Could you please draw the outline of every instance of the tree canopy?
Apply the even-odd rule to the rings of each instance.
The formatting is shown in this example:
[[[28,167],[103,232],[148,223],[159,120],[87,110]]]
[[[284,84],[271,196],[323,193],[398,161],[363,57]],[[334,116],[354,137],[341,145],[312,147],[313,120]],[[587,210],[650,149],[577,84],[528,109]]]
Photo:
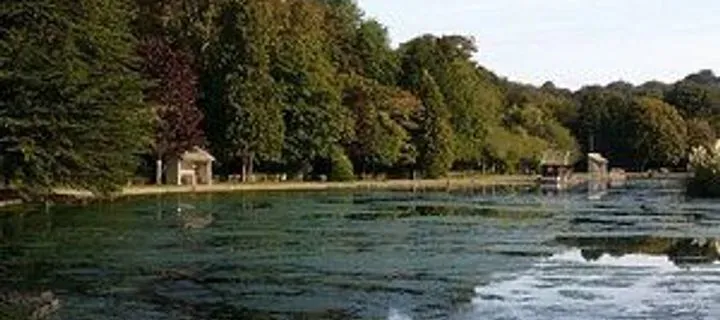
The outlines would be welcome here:
[[[420,35],[394,48],[385,25],[366,16],[353,0],[116,0],[21,0],[0,4],[0,155],[6,182],[33,195],[61,186],[108,192],[124,186],[141,164],[139,157],[169,158],[198,145],[208,147],[218,159],[222,174],[252,175],[255,168],[305,178],[352,179],[361,175],[387,174],[407,178],[416,170],[430,178],[446,176],[452,169],[500,172],[535,172],[542,152],[551,149],[568,151],[578,156],[588,152],[602,152],[614,165],[638,170],[659,167],[682,167],[692,146],[711,144],[720,129],[720,79],[710,70],[701,70],[673,83],[651,81],[638,85],[620,81],[603,86],[589,86],[573,92],[549,81],[539,86],[512,82],[477,63],[478,48],[474,38],[458,35]]]
[[[100,192],[112,191],[128,182],[135,170],[135,156],[151,146],[150,136],[153,118],[147,105],[143,103],[143,92],[146,86],[139,73],[135,53],[136,42],[131,33],[130,20],[130,9],[125,1],[106,0],[60,1],[39,0],[4,2],[0,7],[0,135],[0,149],[6,181],[31,194],[47,193],[51,188],[60,186],[82,188]]]

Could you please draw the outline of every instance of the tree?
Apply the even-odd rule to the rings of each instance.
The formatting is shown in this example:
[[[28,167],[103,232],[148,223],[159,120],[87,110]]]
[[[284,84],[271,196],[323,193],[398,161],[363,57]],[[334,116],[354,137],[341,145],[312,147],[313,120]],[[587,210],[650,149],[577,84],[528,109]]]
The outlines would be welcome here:
[[[348,157],[341,148],[336,148],[331,152],[330,159],[331,163],[330,164],[331,168],[329,177],[331,181],[351,181],[355,179],[354,171],[352,163]]]
[[[623,81],[614,81],[616,82],[609,83],[606,87],[606,89],[611,91],[620,92],[627,94],[631,94],[635,90],[635,86],[633,84]]]
[[[546,141],[540,138],[529,135],[521,130],[518,132],[513,131],[501,126],[490,127],[488,143],[484,150],[489,161],[495,170],[493,172],[515,173],[519,171],[524,163],[528,169],[536,168],[540,161],[543,152],[547,150],[550,146]]]
[[[697,119],[688,119],[686,122],[687,127],[688,141],[688,147],[690,148],[697,147],[701,146],[710,147],[714,146],[716,134],[710,124],[707,120]]]
[[[312,163],[321,158],[329,158],[332,149],[348,138],[352,125],[349,111],[341,106],[341,88],[327,45],[328,38],[324,30],[326,19],[325,8],[314,2],[301,0],[288,0],[275,6],[275,11],[278,15],[276,22],[281,28],[278,45],[275,49],[272,70],[273,77],[279,84],[281,91],[281,100],[283,107],[283,117],[286,128],[283,150],[283,159],[287,169],[304,176],[313,171],[328,171],[327,168],[313,168]]]
[[[635,152],[635,158],[637,165],[637,169],[645,170],[648,164],[659,166],[676,165],[685,158],[687,150],[687,133],[685,123],[679,113],[670,105],[660,100],[646,97],[634,99],[629,112],[629,117],[636,133],[630,136]]]
[[[420,86],[424,72],[428,72],[435,80],[449,110],[451,123],[455,136],[452,147],[458,162],[473,166],[482,160],[482,152],[487,142],[488,128],[499,123],[503,99],[501,92],[487,73],[477,67],[471,59],[477,51],[473,39],[460,36],[445,36],[440,38],[430,35],[425,35],[401,45],[400,52],[402,71],[399,82],[403,88],[414,91]]]
[[[660,99],[664,99],[665,95],[670,88],[669,85],[662,82],[656,81],[649,81],[636,88],[637,94],[641,96],[647,96]]]
[[[561,89],[550,86],[545,86],[539,90],[534,90],[537,95],[538,104],[558,122],[562,125],[568,127],[572,125],[578,118],[578,106],[577,101],[573,99],[572,91],[565,89]]]
[[[331,61],[340,73],[350,74],[357,70],[359,61],[356,54],[355,43],[358,31],[362,22],[363,13],[354,0],[315,0],[322,5],[317,7],[323,9],[324,20],[322,32],[326,35],[324,43],[329,51]]]
[[[155,132],[154,153],[158,163],[156,171],[156,182],[160,185],[163,168],[163,162],[193,148],[204,144],[204,133],[202,129],[203,115],[197,107],[197,76],[192,66],[192,59],[187,53],[171,48],[166,42],[158,37],[148,37],[141,44],[139,50],[140,55],[143,59],[143,75],[155,84],[149,91],[147,99],[150,104],[155,106],[157,117],[157,124]]]
[[[463,61],[471,63],[470,58],[476,53],[477,49],[472,39],[460,36],[450,36],[438,37],[427,34],[413,39],[401,45],[399,49],[400,62],[402,74],[398,80],[400,86],[406,88],[418,88],[423,81],[424,73],[427,72],[436,79],[443,79],[448,78],[452,75],[447,74],[451,63],[458,61]],[[443,81],[437,80],[439,85],[443,84]]]
[[[138,163],[136,156],[150,146],[151,110],[143,102],[143,81],[138,73],[134,58],[136,43],[130,32],[130,9],[124,1],[106,0],[58,1],[37,0],[4,3],[0,7],[0,130],[0,154],[3,160],[5,178],[30,196],[42,195],[59,186],[78,188],[104,193],[116,190],[127,183]]]
[[[693,74],[687,76],[684,81],[695,83],[701,85],[712,86],[716,86],[720,85],[720,77],[717,77],[712,70],[706,69]]]
[[[557,89],[552,89],[547,86],[542,90],[529,86],[509,84],[506,96],[505,123],[506,127],[519,131],[523,131],[529,135],[544,140],[547,146],[554,149],[570,152],[577,156],[579,152],[579,146],[572,134],[560,121],[563,120],[567,123],[572,123],[577,117],[577,111],[574,104],[567,98],[563,97]]]
[[[636,130],[629,121],[629,112],[633,100],[631,94],[609,90],[601,87],[587,87],[575,93],[579,106],[577,120],[572,126],[575,135],[581,144],[583,153],[592,152],[598,152],[603,154],[616,164],[622,166],[631,166],[635,165],[634,147],[630,138]]]
[[[141,38],[151,35],[160,37],[177,49],[186,52],[199,59],[196,63],[201,66],[204,62],[203,58],[209,45],[217,37],[218,27],[216,21],[221,7],[227,0],[133,0],[135,5],[135,19],[133,23],[135,34]]]
[[[665,95],[665,101],[674,106],[686,117],[706,117],[715,113],[714,107],[710,97],[710,92],[706,86],[692,82],[686,81],[676,83],[669,92]]]
[[[450,115],[446,105],[444,103],[442,95],[435,81],[429,73],[425,72],[420,84],[419,95],[424,106],[422,123],[420,128],[421,134],[419,143],[420,159],[420,165],[427,178],[437,178],[445,176],[451,168],[454,161],[453,146],[453,134],[452,127],[450,123]]]
[[[367,78],[375,80],[384,85],[394,85],[399,71],[399,63],[397,55],[390,46],[390,41],[387,30],[384,26],[375,20],[362,21],[356,35],[353,48],[354,60],[353,64],[356,72]]]
[[[378,169],[387,168],[399,162],[413,157],[410,138],[407,125],[413,115],[419,108],[420,103],[410,94],[391,87],[384,86],[374,81],[360,77],[347,80],[354,83],[347,86],[344,96],[344,103],[352,111],[354,123],[354,136],[348,147],[350,155],[359,166],[364,174],[368,168],[374,172]]]
[[[271,58],[278,31],[272,24],[272,8],[267,2],[254,0],[236,0],[225,3],[221,10],[218,39],[210,44],[207,73],[207,81],[205,85],[206,99],[203,103],[207,118],[207,128],[213,149],[229,164],[239,159],[241,163],[242,176],[245,182],[252,173],[254,164],[258,158],[265,160],[274,160],[279,158],[283,145],[284,126],[277,84],[271,76]]]
[[[476,69],[473,63],[467,60],[457,59],[449,65],[442,79],[443,83],[441,91],[445,98],[445,102],[451,113],[451,123],[455,135],[454,148],[457,161],[474,166],[482,160],[482,150],[487,142],[489,128],[500,121],[503,96],[499,89],[482,76]]]

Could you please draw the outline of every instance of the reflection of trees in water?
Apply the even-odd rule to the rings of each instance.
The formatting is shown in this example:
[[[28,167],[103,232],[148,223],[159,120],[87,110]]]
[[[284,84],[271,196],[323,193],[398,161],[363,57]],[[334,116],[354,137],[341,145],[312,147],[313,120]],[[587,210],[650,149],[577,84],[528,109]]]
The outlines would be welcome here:
[[[720,260],[720,240],[716,239],[685,239],[674,242],[668,253],[670,260],[677,264],[700,264],[711,263]]]
[[[12,209],[12,211],[0,212],[0,245],[11,245],[17,241],[21,241],[30,234],[34,237],[41,237],[46,236],[53,231],[53,216],[52,212],[43,210],[40,206],[26,206],[11,208],[4,208],[4,210]]]
[[[630,254],[664,255],[677,265],[700,264],[706,264],[720,261],[720,240],[712,238],[677,238],[651,237],[622,237],[612,238],[570,237],[558,238],[557,241],[562,244],[580,248],[584,259],[588,261],[596,261],[606,254],[615,257],[620,257]]]
[[[156,199],[156,220],[161,221],[167,219],[171,220],[173,226],[185,229],[203,229],[208,228],[215,220],[213,213],[205,210],[199,209],[194,205],[182,200],[188,200],[180,197],[171,198],[167,199],[158,195]],[[212,203],[212,196],[201,199],[205,202]],[[191,198],[189,200],[199,200]]]
[[[194,209],[187,209],[183,210],[178,210],[177,217],[179,221],[180,226],[185,229],[204,229],[210,226],[214,221],[214,217],[212,213],[207,213],[198,211]]]
[[[457,189],[452,190],[451,193],[456,195],[473,196],[485,196],[506,195],[510,194],[511,195],[520,193],[531,192],[533,191],[533,187],[522,185],[496,185],[491,184],[487,185],[481,185],[472,187]]]
[[[155,305],[160,309],[165,309],[170,314],[197,319],[219,320],[226,319],[319,319],[352,319],[358,317],[350,311],[332,309],[315,311],[282,313],[257,310],[245,307],[238,303],[243,294],[231,293],[219,288],[218,285],[233,283],[236,279],[210,276],[214,271],[210,269],[181,269],[164,269],[154,272],[153,278],[143,285],[139,291],[133,294],[133,298]],[[249,292],[248,295],[254,295],[258,293]]]
[[[260,283],[264,284],[272,281],[252,268],[232,264],[235,258],[231,256],[215,258],[214,254],[209,262],[203,257],[192,256],[183,261],[168,258],[170,262],[147,266],[141,272],[142,282],[133,286],[138,289],[123,297],[128,300],[139,301],[152,305],[154,309],[179,319],[205,319],[209,320],[238,319],[347,319],[358,317],[348,312],[335,310],[323,310],[316,312],[279,313],[249,308],[241,301],[252,300],[264,294],[268,294],[268,299],[278,298],[255,287]],[[178,236],[181,242],[172,242],[172,246],[195,250],[211,250],[225,246],[247,245],[240,236],[226,240],[227,236],[219,236],[212,231],[213,227],[217,222],[208,200],[203,198],[198,201],[190,201],[179,198],[158,198],[156,205],[156,218],[172,234]],[[235,208],[248,218],[259,215],[272,208],[274,203],[248,198],[238,202]],[[262,241],[276,241],[271,234]],[[268,283],[268,287],[278,286],[283,284]]]
[[[514,220],[529,220],[543,218],[550,214],[545,211],[534,208],[507,208],[460,206],[448,205],[405,205],[403,206],[396,206],[388,210],[367,213],[349,214],[345,216],[347,219],[356,220],[404,219],[419,217],[480,217],[493,219]]]
[[[11,212],[4,212],[0,214],[0,319],[48,319],[61,307],[61,302],[54,292],[47,289],[46,279],[57,267],[56,263],[48,259],[58,252],[53,246],[45,246],[46,242],[51,240],[56,232],[53,221],[54,217],[50,210],[36,206],[29,205],[12,208]],[[30,252],[27,248],[34,248]]]
[[[41,293],[13,291],[0,292],[0,319],[45,319],[51,317],[60,307],[60,301],[52,291],[45,291]]]

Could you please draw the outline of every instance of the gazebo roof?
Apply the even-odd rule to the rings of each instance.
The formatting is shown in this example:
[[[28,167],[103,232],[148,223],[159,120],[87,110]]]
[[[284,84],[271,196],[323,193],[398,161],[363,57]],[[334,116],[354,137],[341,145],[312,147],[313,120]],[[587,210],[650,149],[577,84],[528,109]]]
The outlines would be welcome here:
[[[589,159],[592,161],[599,163],[607,163],[609,162],[608,159],[604,158],[601,154],[597,153],[589,153],[588,155],[588,159]]]
[[[180,159],[184,161],[201,162],[214,162],[215,158],[211,154],[205,150],[197,146],[192,149],[183,153]]]

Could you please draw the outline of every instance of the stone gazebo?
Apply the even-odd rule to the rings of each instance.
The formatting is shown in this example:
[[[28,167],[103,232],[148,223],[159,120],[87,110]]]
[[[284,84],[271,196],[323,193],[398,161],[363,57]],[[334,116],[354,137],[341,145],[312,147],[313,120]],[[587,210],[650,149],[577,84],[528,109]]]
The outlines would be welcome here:
[[[591,178],[596,179],[607,179],[609,176],[608,165],[609,161],[600,154],[598,153],[588,153],[588,172]]]
[[[185,152],[180,156],[170,160],[168,163],[166,174],[166,182],[170,185],[211,185],[213,176],[212,171],[212,166],[215,159],[211,154],[199,147],[194,148]]]

